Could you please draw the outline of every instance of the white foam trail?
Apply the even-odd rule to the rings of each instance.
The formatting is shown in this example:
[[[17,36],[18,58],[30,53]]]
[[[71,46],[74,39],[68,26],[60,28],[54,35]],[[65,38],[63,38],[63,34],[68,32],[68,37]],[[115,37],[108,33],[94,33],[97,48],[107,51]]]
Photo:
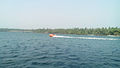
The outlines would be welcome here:
[[[74,37],[66,36],[52,36],[54,37],[65,38],[72,38]]]
[[[107,38],[102,38],[90,37],[76,37],[64,36],[55,36],[53,37],[60,38],[72,38],[85,39],[89,39],[102,40],[120,40],[120,39]]]

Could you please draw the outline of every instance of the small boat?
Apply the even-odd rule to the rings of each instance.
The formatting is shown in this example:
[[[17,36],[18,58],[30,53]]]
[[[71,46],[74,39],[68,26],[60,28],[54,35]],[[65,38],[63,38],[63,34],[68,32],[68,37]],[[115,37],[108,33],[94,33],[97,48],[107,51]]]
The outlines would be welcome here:
[[[49,37],[53,37],[57,35],[54,34],[49,34]]]

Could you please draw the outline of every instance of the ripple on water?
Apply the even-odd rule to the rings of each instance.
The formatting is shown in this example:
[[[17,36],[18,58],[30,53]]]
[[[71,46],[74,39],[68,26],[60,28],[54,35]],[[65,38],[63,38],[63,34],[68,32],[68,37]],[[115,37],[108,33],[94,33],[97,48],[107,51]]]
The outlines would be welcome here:
[[[55,61],[51,64],[56,67],[62,66],[60,67],[65,67],[65,62],[63,61]]]
[[[51,65],[53,63],[50,61],[45,60],[43,61],[32,61],[31,64],[34,65]]]
[[[120,68],[120,45],[119,41],[115,41],[97,40],[88,40],[74,39],[54,38],[49,38],[47,35],[47,34],[26,33],[11,33],[7,32],[9,33],[4,33],[0,34],[0,68]]]
[[[75,60],[79,61],[81,59],[76,55],[70,55],[65,59],[70,60]]]
[[[69,68],[80,68],[80,64],[78,62],[70,61],[66,63],[66,67]]]
[[[120,58],[111,58],[111,60],[113,60],[115,62],[120,62]]]
[[[47,55],[42,55],[37,57],[35,58],[40,60],[41,59],[49,59],[51,57]]]

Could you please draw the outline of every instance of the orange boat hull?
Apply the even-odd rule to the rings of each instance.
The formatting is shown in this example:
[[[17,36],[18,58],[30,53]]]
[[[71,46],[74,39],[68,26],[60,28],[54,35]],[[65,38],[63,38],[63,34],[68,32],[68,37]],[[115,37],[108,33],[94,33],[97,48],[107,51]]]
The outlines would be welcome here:
[[[49,37],[57,36],[55,34],[49,34]]]

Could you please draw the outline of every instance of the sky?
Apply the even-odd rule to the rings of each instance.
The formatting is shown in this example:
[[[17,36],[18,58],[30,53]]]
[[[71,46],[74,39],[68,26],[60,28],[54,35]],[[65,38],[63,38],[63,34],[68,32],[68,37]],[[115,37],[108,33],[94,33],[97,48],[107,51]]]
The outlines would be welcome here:
[[[120,0],[0,0],[0,28],[11,28],[26,29],[30,29],[47,28],[83,28],[87,27],[88,28],[93,28],[110,27],[120,27]]]

